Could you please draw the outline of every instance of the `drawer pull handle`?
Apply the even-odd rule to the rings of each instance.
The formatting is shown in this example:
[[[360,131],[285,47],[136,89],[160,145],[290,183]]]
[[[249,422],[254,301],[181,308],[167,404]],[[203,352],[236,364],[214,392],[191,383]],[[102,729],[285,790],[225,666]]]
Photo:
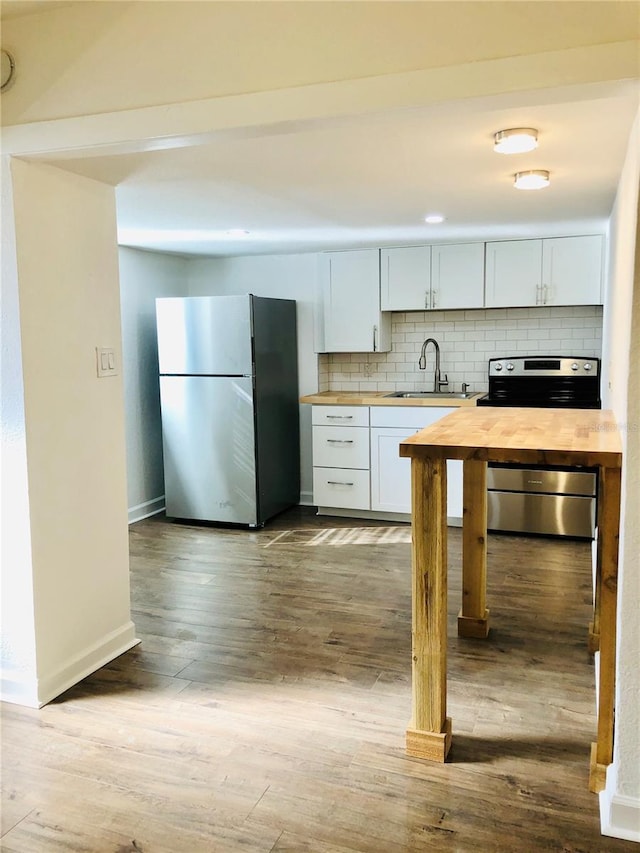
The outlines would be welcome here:
[[[353,440],[344,440],[330,439],[326,439],[327,443],[351,444],[353,443]]]
[[[337,481],[327,481],[328,484],[333,485],[353,486],[354,484],[353,482]]]
[[[331,419],[353,419],[353,416],[349,415],[350,416],[338,415],[326,415],[326,418]]]

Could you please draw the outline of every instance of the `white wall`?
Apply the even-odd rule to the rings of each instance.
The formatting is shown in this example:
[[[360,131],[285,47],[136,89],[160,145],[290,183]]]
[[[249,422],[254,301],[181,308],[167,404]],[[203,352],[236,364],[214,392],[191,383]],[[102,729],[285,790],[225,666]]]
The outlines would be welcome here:
[[[0,408],[1,426],[1,500],[0,504],[1,538],[1,622],[2,697],[30,705],[37,705],[37,687],[34,602],[32,568],[31,527],[27,465],[26,418],[24,399],[19,287],[18,283],[10,158],[2,156],[2,174],[0,184],[2,199],[1,259],[2,271],[0,282],[2,300],[0,346],[0,357],[2,404]]]
[[[155,309],[155,297],[187,295],[187,260],[180,257],[120,247],[119,254],[124,390],[126,422],[127,484],[129,521],[136,521],[164,508],[164,488]]]
[[[189,261],[187,270],[189,294],[194,296],[224,294],[229,295],[251,293],[255,295],[296,300],[297,316],[299,395],[314,393],[318,388],[317,357],[314,351],[314,305],[317,283],[317,254],[298,254],[294,255],[272,255],[215,259],[197,259]],[[310,406],[300,405],[301,502],[312,504],[311,419]]]
[[[118,365],[121,360],[115,208],[113,189],[52,167],[15,160],[11,163],[15,224],[17,280],[20,288],[20,326],[24,391],[25,433],[20,438],[26,450],[29,504],[32,601],[27,604],[19,591],[30,568],[21,562],[27,552],[12,529],[2,531],[18,546],[2,569],[6,579],[4,606],[13,611],[11,627],[21,620],[33,633],[22,638],[23,648],[35,647],[35,682],[23,683],[22,696],[14,684],[7,684],[6,699],[41,705],[136,642],[130,619],[123,394],[121,375],[98,380],[95,347],[114,347]],[[11,673],[22,649],[11,646],[15,634],[1,647]],[[24,488],[16,475],[17,495]],[[18,593],[14,595],[13,578],[18,581]]]
[[[623,447],[622,507],[618,588],[618,652],[616,672],[616,721],[613,763],[607,771],[607,788],[601,795],[601,817],[604,834],[640,841],[640,666],[640,528],[638,510],[640,506],[640,311],[640,245],[638,213],[640,170],[640,111],[632,132],[610,224],[610,275],[606,297],[603,347],[609,381],[603,400],[604,406],[612,409],[621,428]]]

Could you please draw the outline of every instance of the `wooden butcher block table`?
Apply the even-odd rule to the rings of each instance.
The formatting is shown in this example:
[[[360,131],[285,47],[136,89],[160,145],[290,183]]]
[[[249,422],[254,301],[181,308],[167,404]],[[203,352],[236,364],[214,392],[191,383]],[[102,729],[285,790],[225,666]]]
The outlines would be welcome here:
[[[611,412],[602,410],[463,407],[400,443],[400,455],[412,459],[412,623],[412,721],[406,735],[407,754],[443,763],[451,745],[451,722],[446,713],[447,525],[446,500],[446,459],[463,459],[463,599],[458,621],[458,636],[484,638],[489,632],[489,612],[486,607],[486,484],[487,462],[505,462],[530,465],[562,465],[596,467],[598,471],[598,542],[594,617],[589,629],[589,648],[600,651],[597,742],[592,745],[589,787],[593,792],[604,789],[606,766],[612,762],[614,698],[617,576],[622,451],[618,428]]]

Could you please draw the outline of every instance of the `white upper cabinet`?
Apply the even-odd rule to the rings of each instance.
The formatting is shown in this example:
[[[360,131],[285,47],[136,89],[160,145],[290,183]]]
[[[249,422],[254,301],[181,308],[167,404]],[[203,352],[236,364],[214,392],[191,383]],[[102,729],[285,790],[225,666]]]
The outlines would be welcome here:
[[[543,241],[542,287],[544,304],[555,305],[587,305],[602,304],[603,241],[601,236],[579,236],[548,239]]]
[[[486,292],[485,307],[506,307],[529,306],[541,304],[542,266],[542,239],[486,243]]]
[[[321,253],[320,258],[320,278],[322,289],[324,324],[324,345],[319,349],[323,352],[365,352],[388,351],[391,347],[391,326],[389,314],[382,314],[380,304],[380,256],[378,248],[352,251]]]
[[[484,304],[484,243],[442,245],[381,249],[381,306],[383,311],[400,311],[469,308],[481,308]]]
[[[436,309],[482,308],[484,304],[485,258],[484,242],[432,246],[431,251],[431,308]]]
[[[504,307],[550,305],[590,305],[602,303],[602,275],[603,253],[602,237],[597,235],[486,243],[486,307]]]
[[[431,308],[431,246],[417,246],[386,249],[381,249],[381,307],[383,311],[397,311],[423,310]]]

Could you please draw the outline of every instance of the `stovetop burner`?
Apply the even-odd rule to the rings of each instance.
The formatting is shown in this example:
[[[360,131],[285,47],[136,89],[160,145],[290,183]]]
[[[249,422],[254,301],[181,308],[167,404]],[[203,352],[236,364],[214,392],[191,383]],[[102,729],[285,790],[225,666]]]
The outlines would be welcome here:
[[[489,393],[476,402],[481,406],[495,406],[559,408],[600,408],[600,360],[596,358],[528,355],[489,359]]]

